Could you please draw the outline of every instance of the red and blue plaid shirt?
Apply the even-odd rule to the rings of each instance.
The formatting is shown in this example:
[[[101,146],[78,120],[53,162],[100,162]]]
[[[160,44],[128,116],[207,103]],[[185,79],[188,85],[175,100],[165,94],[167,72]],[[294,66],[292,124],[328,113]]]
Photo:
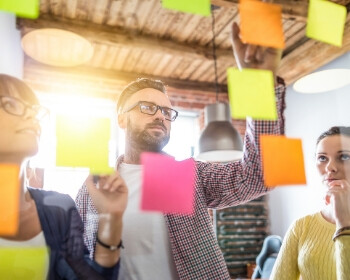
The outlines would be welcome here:
[[[211,280],[218,279],[230,279],[226,264],[216,239],[210,217],[208,213],[208,208],[223,208],[245,203],[266,193],[267,189],[264,185],[260,158],[259,135],[264,134],[284,134],[285,85],[280,79],[279,84],[276,88],[276,97],[278,116],[278,121],[256,121],[248,120],[244,142],[244,155],[242,160],[227,164],[221,164],[196,162],[195,197],[194,215],[187,216],[172,214],[165,214],[164,216],[168,230],[169,237],[176,268],[180,279],[207,279]],[[85,242],[92,256],[95,247],[98,224],[98,214],[84,185],[80,190],[76,199],[76,203],[84,223],[85,231]],[[121,156],[118,160],[118,165],[123,161]]]

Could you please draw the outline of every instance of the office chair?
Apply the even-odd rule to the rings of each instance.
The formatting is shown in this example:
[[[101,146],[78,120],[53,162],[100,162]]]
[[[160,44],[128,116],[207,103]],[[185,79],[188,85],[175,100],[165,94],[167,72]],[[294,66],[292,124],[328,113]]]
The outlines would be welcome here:
[[[256,267],[252,276],[252,280],[253,279],[261,278],[268,279],[271,273],[278,254],[282,244],[282,239],[280,236],[276,235],[271,235],[267,237],[266,237],[263,243],[263,246],[261,251],[257,257],[256,258]]]

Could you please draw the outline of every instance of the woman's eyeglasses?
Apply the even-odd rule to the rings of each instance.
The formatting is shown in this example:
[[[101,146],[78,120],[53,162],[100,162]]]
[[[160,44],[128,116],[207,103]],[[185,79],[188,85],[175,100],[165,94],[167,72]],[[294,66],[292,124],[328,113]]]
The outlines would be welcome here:
[[[3,109],[8,113],[13,115],[22,117],[26,114],[27,110],[31,110],[34,111],[36,119],[41,120],[49,116],[49,110],[46,108],[40,105],[29,105],[25,103],[21,100],[17,98],[10,96],[0,96],[0,104]]]
[[[178,114],[179,113],[175,110],[167,107],[163,107],[158,105],[151,102],[143,101],[139,101],[139,102],[133,105],[129,108],[122,113],[124,113],[128,112],[132,110],[138,106],[141,112],[145,114],[151,115],[155,115],[159,109],[164,116],[166,120],[173,121],[177,118]]]

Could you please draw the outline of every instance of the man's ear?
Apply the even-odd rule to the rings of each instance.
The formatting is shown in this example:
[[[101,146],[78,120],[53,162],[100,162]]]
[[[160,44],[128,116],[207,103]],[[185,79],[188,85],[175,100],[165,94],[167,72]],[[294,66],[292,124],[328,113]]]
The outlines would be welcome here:
[[[127,121],[126,114],[119,114],[118,117],[118,124],[120,128],[125,129],[126,129],[126,125]]]

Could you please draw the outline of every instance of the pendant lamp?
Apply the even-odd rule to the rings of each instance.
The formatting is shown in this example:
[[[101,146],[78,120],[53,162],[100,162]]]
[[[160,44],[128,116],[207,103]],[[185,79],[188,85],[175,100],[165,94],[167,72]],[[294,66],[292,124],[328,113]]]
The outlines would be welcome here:
[[[199,153],[196,159],[199,160],[213,162],[229,162],[241,159],[243,154],[243,146],[241,137],[235,128],[233,127],[232,122],[229,104],[221,102],[219,102],[218,97],[219,92],[218,85],[218,80],[216,58],[215,33],[214,31],[215,23],[215,18],[212,10],[212,33],[213,35],[212,40],[215,74],[216,96],[216,103],[206,106],[204,110],[205,120],[205,128],[202,132],[199,141]]]

